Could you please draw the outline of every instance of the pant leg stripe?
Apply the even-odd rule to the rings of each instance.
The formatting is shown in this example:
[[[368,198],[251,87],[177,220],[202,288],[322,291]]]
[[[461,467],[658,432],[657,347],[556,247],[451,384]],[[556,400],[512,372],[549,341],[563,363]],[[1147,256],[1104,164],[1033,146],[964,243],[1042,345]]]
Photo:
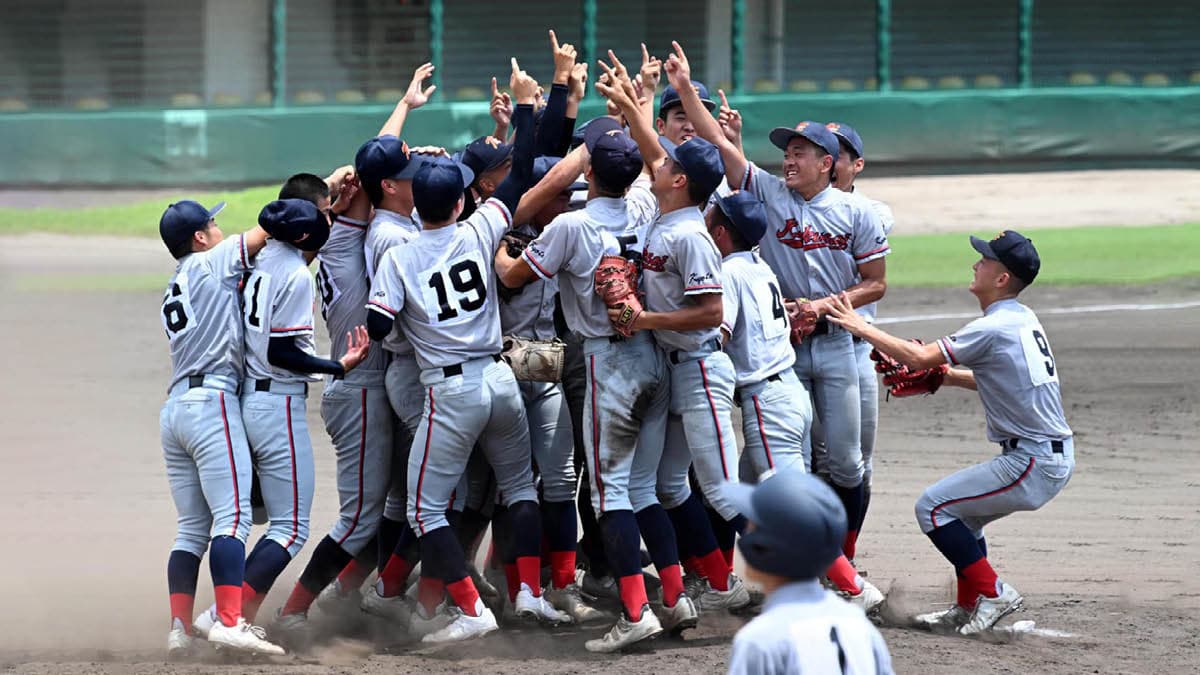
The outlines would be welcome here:
[[[1030,457],[1028,465],[1023,472],[1016,480],[1005,486],[982,494],[965,497],[955,498],[937,505],[931,509],[930,515],[932,524],[934,528],[938,528],[937,519],[937,512],[945,507],[962,502],[980,499],[995,496],[1008,491],[1016,487],[1028,477],[1035,465],[1035,458]]]
[[[423,456],[419,473],[415,506],[414,518],[417,522],[421,535],[425,535],[425,530],[424,525],[421,521],[421,497],[423,481],[430,450],[433,426],[433,420],[435,411],[434,404],[434,400],[432,386],[428,391],[430,406],[430,411],[427,423],[427,437]]]
[[[298,484],[296,456],[292,423],[291,403],[292,397],[286,395],[286,416],[292,472],[291,476],[292,480],[293,494],[293,533],[284,548],[288,550],[298,537],[298,517],[299,513],[298,494]]]
[[[767,463],[769,468],[773,470],[774,466],[772,457],[764,427],[759,400],[756,394],[752,398],[754,404],[760,436],[764,450]]]
[[[361,416],[360,449],[358,456],[358,476],[357,507],[350,526],[347,531],[337,542],[339,546],[356,530],[361,513],[364,497],[364,468],[368,421],[367,416],[367,389],[363,387],[361,395]]]
[[[603,513],[605,504],[603,479],[602,478],[599,452],[600,448],[600,430],[598,412],[597,390],[594,367],[594,354],[589,356],[589,375],[591,380],[592,410],[592,425],[594,464],[594,473],[599,495],[600,512]]]
[[[240,507],[240,497],[235,456],[233,450],[225,400],[224,392],[219,392],[219,398],[229,461],[231,470],[235,507],[235,521],[229,536],[236,538],[241,516]]]
[[[729,480],[729,474],[724,453],[724,447],[718,413],[711,392],[703,359],[698,359],[697,362],[700,368],[703,383],[706,395],[710,406],[719,447],[719,453],[723,475],[725,480]]]

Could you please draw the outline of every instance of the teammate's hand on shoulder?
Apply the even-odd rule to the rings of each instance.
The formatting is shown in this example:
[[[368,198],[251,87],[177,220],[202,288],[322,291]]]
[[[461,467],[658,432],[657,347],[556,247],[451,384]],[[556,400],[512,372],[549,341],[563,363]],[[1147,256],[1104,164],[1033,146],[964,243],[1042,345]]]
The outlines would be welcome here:
[[[575,47],[568,43],[559,44],[555,32],[551,29],[549,35],[555,67],[553,79],[553,84],[567,84],[572,74],[577,54]]]
[[[370,346],[370,340],[366,326],[360,325],[347,333],[347,351],[340,360],[345,372],[351,371],[365,359],[368,354]]]
[[[432,94],[437,89],[436,85],[432,85],[425,89],[421,88],[424,81],[432,76],[435,66],[430,63],[426,63],[417,68],[402,100],[410,110],[414,110],[426,104]]]
[[[439,146],[418,146],[410,148],[410,154],[418,154],[430,156],[450,157],[450,155],[446,148]]]
[[[510,78],[510,88],[518,105],[525,104],[533,104],[537,96],[538,84],[527,72],[521,69],[516,58],[512,56],[511,61],[512,72]]]
[[[642,57],[642,64],[639,73],[642,85],[653,96],[660,82],[662,70],[662,62],[655,56],[650,55],[645,43],[641,43]]]

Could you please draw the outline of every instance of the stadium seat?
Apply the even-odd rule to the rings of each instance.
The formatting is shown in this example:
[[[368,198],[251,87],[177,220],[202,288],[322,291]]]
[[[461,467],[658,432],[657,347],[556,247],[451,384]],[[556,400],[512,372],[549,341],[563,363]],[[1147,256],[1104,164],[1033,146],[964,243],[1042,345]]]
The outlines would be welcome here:
[[[1163,73],[1148,73],[1142,77],[1142,85],[1148,87],[1165,87],[1170,86],[1171,82],[1169,76]]]
[[[244,103],[244,99],[240,95],[225,93],[218,93],[213,96],[213,104],[217,106],[222,106],[226,107],[239,106]]]
[[[173,107],[187,108],[202,107],[204,104],[203,98],[198,94],[190,92],[185,92],[172,95],[170,99],[170,105]]]
[[[864,90],[873,91],[878,89],[878,82],[876,77],[868,77],[864,82]]]
[[[311,90],[302,90],[293,95],[293,102],[300,104],[317,104],[324,103],[326,99],[325,95],[319,91]]]
[[[717,83],[717,88],[725,91],[727,95],[732,93],[733,87],[732,82],[727,80],[723,80]],[[710,93],[715,94],[715,89]]]
[[[339,90],[335,95],[335,100],[340,103],[361,103],[366,101],[366,96],[361,90],[346,89],[344,90]]]
[[[810,93],[820,91],[820,85],[817,81],[809,79],[801,79],[790,82],[789,91],[797,93]]]
[[[376,91],[374,95],[374,100],[380,102],[394,103],[399,101],[405,94],[405,90],[394,88],[384,88]]]
[[[484,89],[474,86],[465,86],[458,89],[455,94],[455,100],[489,100],[490,96]]]
[[[778,81],[767,79],[758,79],[753,85],[751,90],[755,93],[776,93],[780,92],[782,88]]]
[[[943,76],[937,80],[937,89],[965,89],[967,86],[967,82],[963,77],[955,75],[950,76]]]
[[[1106,78],[1106,84],[1112,86],[1132,86],[1136,84],[1135,79],[1130,75],[1124,71],[1111,71]]]
[[[271,105],[273,101],[273,96],[271,92],[267,91],[260,91],[254,98],[254,104],[259,105]]]
[[[855,83],[853,80],[845,78],[834,78],[829,80],[827,87],[830,91],[842,92],[853,91],[857,88]]]
[[[1094,86],[1098,84],[1098,80],[1093,74],[1086,72],[1075,72],[1070,75],[1068,79],[1068,84],[1072,86]]]
[[[1004,82],[1002,78],[993,74],[982,74],[975,77],[974,84],[976,88],[986,89],[991,88],[1000,88],[1004,87]]]
[[[1200,71],[1193,71],[1190,75],[1189,80],[1189,84],[1194,85],[1200,85]]]
[[[110,104],[108,100],[104,98],[96,96],[79,97],[75,102],[74,107],[79,110],[86,110],[90,111],[99,110],[104,110],[109,108]]]
[[[0,112],[19,112],[29,110],[29,105],[25,100],[15,97],[4,97],[0,99]]]
[[[918,76],[905,76],[900,83],[900,88],[906,90],[926,90],[930,89],[930,83],[928,79]]]

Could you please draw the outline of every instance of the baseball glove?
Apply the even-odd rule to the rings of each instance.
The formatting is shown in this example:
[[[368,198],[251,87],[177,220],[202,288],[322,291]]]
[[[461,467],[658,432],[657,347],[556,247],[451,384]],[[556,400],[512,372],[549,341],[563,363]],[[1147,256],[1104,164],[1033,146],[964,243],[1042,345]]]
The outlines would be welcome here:
[[[618,318],[613,321],[614,328],[621,334],[628,337],[633,335],[632,325],[643,312],[643,307],[636,294],[638,272],[637,265],[624,257],[615,255],[607,255],[602,257],[594,276],[595,290],[609,309],[620,308],[621,312]]]
[[[548,341],[532,340],[516,336],[506,336],[503,341],[502,358],[510,365],[517,380],[543,382],[560,382],[564,359],[565,343],[557,339]]]
[[[502,237],[507,253],[511,257],[516,258],[520,257],[527,245],[536,238],[534,235],[528,234],[515,230],[511,230]]]
[[[812,307],[812,303],[806,298],[799,298],[786,304],[787,311],[791,328],[791,340],[794,345],[798,345],[807,337],[813,333],[819,317],[816,311]]]
[[[888,388],[888,396],[906,397],[918,395],[935,393],[943,383],[948,369],[948,364],[943,363],[931,368],[913,371],[890,356],[873,348],[870,357],[875,363],[875,370],[883,375],[882,383]],[[918,340],[913,340],[918,344],[924,344]]]

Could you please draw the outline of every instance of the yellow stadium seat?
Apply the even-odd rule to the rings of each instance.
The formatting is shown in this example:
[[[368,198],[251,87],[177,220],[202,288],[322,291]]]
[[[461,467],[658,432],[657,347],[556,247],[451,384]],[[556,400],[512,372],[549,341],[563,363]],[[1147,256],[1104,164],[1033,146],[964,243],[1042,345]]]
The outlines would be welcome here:
[[[906,90],[926,90],[930,89],[930,83],[926,78],[918,76],[906,76],[901,81],[900,88]]]
[[[868,77],[864,82],[864,89],[869,91],[873,91],[878,89],[878,82],[876,77]]]
[[[394,88],[384,88],[376,91],[374,95],[375,101],[382,102],[397,103],[405,94],[405,90]]]
[[[1068,79],[1068,84],[1072,86],[1094,86],[1098,84],[1098,80],[1093,74],[1086,72],[1075,72],[1070,75]]]
[[[14,97],[4,97],[0,99],[0,112],[19,112],[29,110],[29,105],[25,100]]]
[[[1004,85],[1002,78],[993,74],[983,74],[976,76],[974,82],[974,86],[977,88],[1002,88]]]
[[[854,81],[846,78],[834,78],[829,80],[827,87],[830,91],[844,92],[849,91],[853,91],[857,88]]]
[[[1111,71],[1106,79],[1106,84],[1113,86],[1131,86],[1136,84],[1135,78],[1123,71]]]
[[[1168,75],[1161,73],[1149,73],[1142,77],[1142,85],[1148,87],[1165,87],[1170,86],[1171,82]]]
[[[362,91],[356,90],[347,90],[339,90],[335,95],[335,100],[340,103],[361,103],[366,101],[366,96]]]
[[[1193,71],[1189,78],[1189,83],[1193,85],[1200,85],[1200,71]]]
[[[782,89],[780,83],[774,80],[766,79],[758,79],[753,85],[751,90],[755,93],[779,93]]]
[[[293,95],[293,102],[300,104],[315,104],[324,103],[326,99],[325,95],[319,91],[311,90],[302,90]]]
[[[170,101],[171,106],[176,107],[199,107],[204,105],[203,98],[197,94],[189,92],[175,94],[171,96]]]
[[[727,80],[723,80],[717,83],[717,89],[725,91],[727,95],[731,94],[733,87],[732,82]],[[711,98],[719,103],[719,97],[716,90],[710,90],[710,98]]]
[[[255,95],[253,102],[257,105],[270,105],[273,101],[273,96],[271,92],[267,91],[261,91]]]
[[[81,110],[104,110],[109,108],[110,104],[108,100],[101,97],[93,96],[87,96],[76,100],[74,108]]]
[[[967,87],[966,81],[963,77],[954,75],[956,76],[944,76],[938,79],[937,84],[938,89],[963,89]]]
[[[798,93],[808,93],[820,91],[820,86],[817,81],[809,79],[800,79],[790,83],[789,87],[790,91]]]
[[[467,86],[457,89],[455,96],[455,100],[487,100],[491,97],[484,89],[474,86]]]
[[[213,104],[219,106],[238,106],[244,104],[244,100],[240,95],[225,93],[216,93],[213,98]]]

